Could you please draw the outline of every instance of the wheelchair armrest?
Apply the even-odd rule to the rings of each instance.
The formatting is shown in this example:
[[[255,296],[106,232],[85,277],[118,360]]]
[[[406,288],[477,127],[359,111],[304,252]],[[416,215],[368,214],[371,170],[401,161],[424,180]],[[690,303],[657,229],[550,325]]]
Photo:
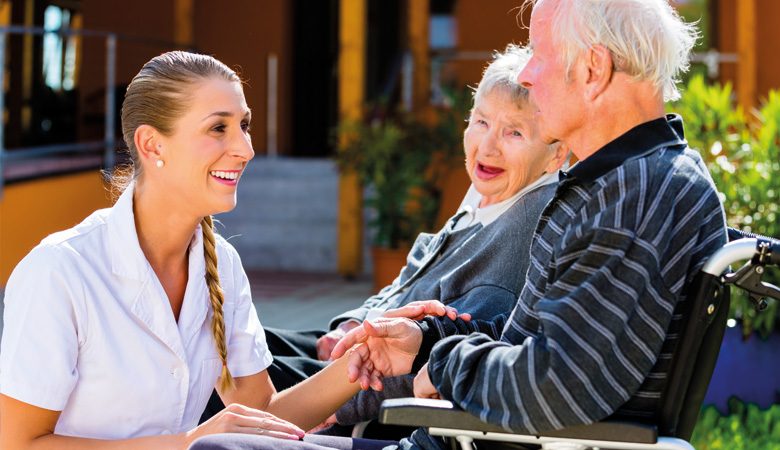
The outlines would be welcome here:
[[[407,398],[385,400],[381,407],[379,421],[384,424],[401,425],[420,427],[432,427],[509,434],[505,429],[482,421],[475,416],[454,406],[450,401],[442,400]],[[621,421],[607,421],[547,432],[543,435],[549,437],[652,444],[657,442],[658,438],[657,426]]]

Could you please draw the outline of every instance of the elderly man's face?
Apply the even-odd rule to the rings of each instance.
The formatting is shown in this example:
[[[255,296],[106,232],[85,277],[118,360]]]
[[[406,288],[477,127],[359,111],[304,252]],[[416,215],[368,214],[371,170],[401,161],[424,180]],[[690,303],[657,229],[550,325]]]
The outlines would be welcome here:
[[[556,171],[558,166],[553,160],[554,153],[540,139],[537,126],[533,119],[534,106],[528,105],[521,108],[500,87],[485,95],[476,103],[464,136],[467,171],[476,189],[483,197],[479,207],[488,206],[507,199],[534,181],[546,171]]]
[[[566,82],[566,66],[562,63],[560,52],[556,47],[552,31],[554,0],[548,0],[538,4],[532,14],[530,28],[530,46],[533,51],[533,55],[518,77],[518,82],[529,90],[531,99],[537,106],[535,118],[539,124],[540,132],[543,140],[548,143],[566,139],[573,128],[578,127],[583,118],[578,103],[581,97],[576,91],[577,86],[576,79]]]

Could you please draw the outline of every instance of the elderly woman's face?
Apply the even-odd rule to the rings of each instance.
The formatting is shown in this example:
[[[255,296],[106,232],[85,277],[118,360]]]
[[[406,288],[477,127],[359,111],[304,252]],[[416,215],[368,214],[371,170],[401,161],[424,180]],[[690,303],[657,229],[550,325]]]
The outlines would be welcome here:
[[[554,153],[541,140],[536,123],[533,118],[535,107],[528,105],[519,108],[509,95],[498,87],[480,99],[475,105],[464,138],[467,171],[476,189],[483,197],[479,207],[492,205],[507,199],[537,179],[547,171],[556,170],[559,166],[553,159]]]

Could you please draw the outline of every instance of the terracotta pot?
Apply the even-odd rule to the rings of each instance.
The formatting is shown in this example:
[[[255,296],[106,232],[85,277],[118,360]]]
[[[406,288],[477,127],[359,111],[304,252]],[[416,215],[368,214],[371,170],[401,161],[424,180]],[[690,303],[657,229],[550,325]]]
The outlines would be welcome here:
[[[399,249],[391,249],[383,247],[372,247],[373,271],[375,292],[379,292],[383,288],[391,284],[395,278],[399,276],[401,270],[406,264],[406,258],[410,250],[405,248]]]

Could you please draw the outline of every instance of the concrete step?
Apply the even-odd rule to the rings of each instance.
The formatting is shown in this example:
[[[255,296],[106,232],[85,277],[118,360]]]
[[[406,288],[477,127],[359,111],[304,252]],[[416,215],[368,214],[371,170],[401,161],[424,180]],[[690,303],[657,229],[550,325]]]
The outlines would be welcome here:
[[[271,159],[258,157],[249,163],[239,183],[237,207],[232,211],[215,217],[223,224],[216,229],[238,250],[246,269],[289,270],[333,273],[336,269],[336,258],[338,203],[338,172],[333,161],[328,159],[299,158],[293,159],[281,158]]]

